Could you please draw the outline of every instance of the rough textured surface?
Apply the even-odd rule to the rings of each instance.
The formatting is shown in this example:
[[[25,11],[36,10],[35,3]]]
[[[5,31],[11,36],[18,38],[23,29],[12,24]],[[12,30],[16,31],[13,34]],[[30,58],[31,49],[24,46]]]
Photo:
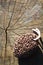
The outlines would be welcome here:
[[[32,49],[36,47],[37,47],[38,43],[38,42],[33,40],[36,36],[36,34],[32,33],[28,33],[30,34],[27,34],[20,36],[20,38],[16,41],[14,49],[14,52],[15,56],[19,57],[23,55],[24,55],[30,51],[34,50]]]
[[[16,40],[18,36],[26,33],[30,33],[32,28],[34,28],[38,27],[40,29],[42,38],[43,40],[43,0],[0,0],[0,65],[3,65],[4,64],[5,65],[12,65],[13,64],[14,65],[18,65],[17,59],[15,59],[14,55],[13,57],[14,45]],[[6,48],[7,46],[6,50],[7,50],[5,54],[5,50],[6,38],[5,28],[6,29],[7,25],[8,26],[8,28],[7,33],[7,44]],[[13,10],[13,6],[14,8],[13,17],[11,17],[12,12]],[[9,27],[8,24],[10,21],[10,24]],[[4,63],[4,61],[5,59],[5,64]],[[40,7],[41,5],[41,9]],[[5,56],[6,54],[6,58]],[[29,63],[28,65],[30,65]],[[38,65],[37,63],[36,65]]]

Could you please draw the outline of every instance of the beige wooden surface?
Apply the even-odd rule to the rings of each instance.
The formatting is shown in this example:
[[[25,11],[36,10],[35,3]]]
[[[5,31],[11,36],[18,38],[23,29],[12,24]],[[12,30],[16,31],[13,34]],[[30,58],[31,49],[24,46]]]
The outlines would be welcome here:
[[[2,5],[0,5],[0,65],[3,65],[3,64],[5,65],[20,65],[18,64],[18,59],[13,55],[13,52],[14,52],[14,44],[17,38],[18,38],[18,36],[23,34],[31,32],[32,28],[36,28],[36,27],[40,29],[41,32],[41,36],[43,40],[43,0],[39,0],[37,1],[41,5],[41,8],[42,10],[41,10],[41,13],[39,14],[40,17],[39,17],[39,19],[36,18],[36,19],[35,18],[32,21],[25,24],[24,26],[24,21],[23,20],[18,20],[20,16],[21,17],[21,16],[25,12],[25,9],[24,8],[27,8],[28,9],[30,7],[32,8],[33,5],[35,5],[34,2],[36,2],[36,0],[32,0],[32,3],[29,5],[29,2],[27,2],[27,0],[16,0],[17,3],[16,4],[14,12],[15,12],[13,16],[11,23],[10,23],[10,26],[8,27],[8,30],[7,30],[7,51],[6,51],[6,57],[5,56],[6,33],[5,33],[5,30],[7,27],[9,23],[10,17],[11,16],[11,12],[8,12],[8,8],[7,5],[4,3],[5,5],[2,4]],[[10,4],[9,11],[12,11],[13,10],[14,5],[11,6]],[[28,4],[25,4],[23,5],[24,6],[24,8],[20,5],[21,3],[23,4],[23,3],[26,3],[27,2]],[[7,0],[8,3],[10,0]],[[5,64],[4,64],[4,60],[5,60]],[[20,10],[23,10],[20,12]],[[21,22],[23,22],[22,24]],[[1,0],[0,0],[1,3]],[[4,2],[4,0],[3,1]],[[21,9],[19,10],[19,9]],[[36,17],[34,16],[34,17]],[[17,21],[17,23],[16,22]],[[13,1],[13,0],[12,0]],[[14,0],[15,1],[15,0]],[[14,3],[13,3],[14,4]],[[17,4],[18,3],[18,4]],[[5,5],[6,5],[6,6]],[[21,18],[20,18],[21,19]],[[16,24],[15,23],[16,23]],[[15,24],[15,25],[14,24]],[[3,30],[4,29],[4,30]],[[2,34],[1,34],[2,33]]]

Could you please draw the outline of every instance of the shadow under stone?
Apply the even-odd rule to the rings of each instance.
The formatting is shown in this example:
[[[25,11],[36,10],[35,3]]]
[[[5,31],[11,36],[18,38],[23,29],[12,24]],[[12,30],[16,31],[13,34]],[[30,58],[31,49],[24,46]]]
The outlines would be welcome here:
[[[18,59],[19,63],[19,65],[43,65],[43,55],[38,47],[33,51],[30,53],[33,53],[25,58],[22,58],[22,57]]]

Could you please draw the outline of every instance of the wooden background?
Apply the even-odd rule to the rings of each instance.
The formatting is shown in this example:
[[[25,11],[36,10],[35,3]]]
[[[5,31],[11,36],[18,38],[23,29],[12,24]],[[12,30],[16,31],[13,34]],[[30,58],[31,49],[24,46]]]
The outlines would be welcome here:
[[[43,0],[29,0],[28,1],[29,1],[30,1],[30,5],[29,2],[28,2],[27,2],[27,0],[15,0],[11,0],[11,2],[11,4],[9,3],[10,0],[0,0],[0,65],[43,65],[43,55],[39,49],[38,47],[36,50],[37,51],[33,53],[35,54],[30,57],[23,59],[19,59],[19,60],[18,62],[18,58],[15,57],[13,53],[14,51],[14,44],[19,36],[23,34],[31,32],[32,27],[33,28],[37,28],[36,27],[40,29],[41,33],[42,41],[43,39]],[[20,17],[20,19],[22,18],[20,16],[22,16],[23,12],[26,12],[24,11],[30,7],[31,8],[36,4],[38,4],[36,3],[40,4],[41,8],[41,12],[38,13],[40,13],[38,19],[37,19],[34,14],[33,18],[35,18],[30,22],[29,22],[24,25],[24,20],[19,20],[18,21],[19,17]],[[11,14],[12,10],[13,12],[13,8],[14,6],[15,7],[14,11],[12,15],[12,17]],[[14,1],[13,6],[12,4],[11,6],[12,2],[12,1]],[[15,1],[17,2],[15,6],[14,5]],[[10,5],[8,5],[7,6],[8,2]],[[29,4],[23,4],[26,3],[27,3]],[[7,32],[6,30],[7,27]],[[9,18],[11,17],[11,19]],[[17,19],[17,23],[16,22]],[[8,7],[9,6],[11,7]]]

